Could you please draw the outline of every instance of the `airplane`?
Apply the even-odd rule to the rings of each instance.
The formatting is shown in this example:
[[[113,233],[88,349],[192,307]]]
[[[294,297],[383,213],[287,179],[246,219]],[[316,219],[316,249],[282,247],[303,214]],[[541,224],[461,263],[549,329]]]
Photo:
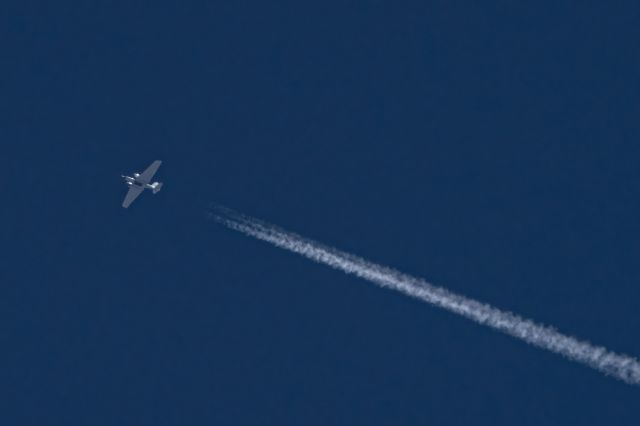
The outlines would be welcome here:
[[[126,208],[146,189],[151,189],[153,194],[157,193],[161,190],[163,183],[159,182],[150,183],[153,177],[162,163],[160,160],[155,160],[143,173],[134,173],[133,177],[125,176],[121,176],[129,188],[125,198],[122,204],[122,207]]]

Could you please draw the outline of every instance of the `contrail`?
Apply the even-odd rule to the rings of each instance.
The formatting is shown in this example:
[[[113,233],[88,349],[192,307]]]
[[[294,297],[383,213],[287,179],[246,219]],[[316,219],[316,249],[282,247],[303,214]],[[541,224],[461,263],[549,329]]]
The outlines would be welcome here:
[[[530,344],[564,356],[569,359],[586,365],[601,372],[630,384],[640,385],[640,362],[633,357],[612,352],[604,348],[563,334],[550,327],[538,324],[532,321],[433,285],[421,279],[413,277],[302,237],[269,224],[222,207],[215,207],[208,216],[229,228],[303,256],[314,261],[362,278],[383,287],[393,289],[415,298],[447,310],[520,339]]]

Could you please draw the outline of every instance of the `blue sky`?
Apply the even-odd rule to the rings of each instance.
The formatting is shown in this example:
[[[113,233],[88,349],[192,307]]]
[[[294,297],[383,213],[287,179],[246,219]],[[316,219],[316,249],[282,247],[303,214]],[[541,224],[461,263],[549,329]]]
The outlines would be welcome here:
[[[638,389],[448,313],[226,230],[205,218],[209,202],[225,205],[379,263],[387,265],[620,352],[640,356],[638,298],[640,159],[638,17],[637,3],[537,2],[528,4],[455,2],[188,2],[159,2],[152,6],[9,2],[2,17],[0,188],[6,205],[0,212],[4,230],[0,311],[3,317],[0,420],[10,425],[389,424],[632,424],[637,415]],[[119,175],[141,170],[156,158],[165,161],[157,176],[166,183],[160,195],[144,194],[128,211],[119,207],[126,190]]]

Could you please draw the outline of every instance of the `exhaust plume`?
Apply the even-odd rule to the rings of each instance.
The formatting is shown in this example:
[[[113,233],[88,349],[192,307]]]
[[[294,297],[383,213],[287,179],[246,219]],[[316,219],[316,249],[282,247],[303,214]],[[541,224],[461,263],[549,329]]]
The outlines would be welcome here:
[[[633,357],[612,352],[603,347],[565,335],[550,327],[539,324],[532,321],[433,285],[425,281],[324,245],[279,228],[275,226],[222,207],[214,207],[208,216],[229,228],[284,249],[301,255],[309,259],[374,283],[381,287],[392,289],[444,309],[522,340],[530,344],[561,355],[573,361],[581,363],[601,372],[630,384],[640,385],[640,362]]]

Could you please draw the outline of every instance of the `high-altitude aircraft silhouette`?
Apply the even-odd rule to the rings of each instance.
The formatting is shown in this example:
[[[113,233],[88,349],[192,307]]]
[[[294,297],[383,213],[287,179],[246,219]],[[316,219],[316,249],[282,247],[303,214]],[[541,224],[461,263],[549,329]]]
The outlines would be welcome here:
[[[151,189],[154,195],[161,190],[163,184],[160,182],[156,182],[150,183],[162,162],[159,160],[155,160],[143,173],[134,173],[132,177],[123,175],[122,177],[129,188],[125,198],[122,204],[122,207],[126,208],[146,189]]]

